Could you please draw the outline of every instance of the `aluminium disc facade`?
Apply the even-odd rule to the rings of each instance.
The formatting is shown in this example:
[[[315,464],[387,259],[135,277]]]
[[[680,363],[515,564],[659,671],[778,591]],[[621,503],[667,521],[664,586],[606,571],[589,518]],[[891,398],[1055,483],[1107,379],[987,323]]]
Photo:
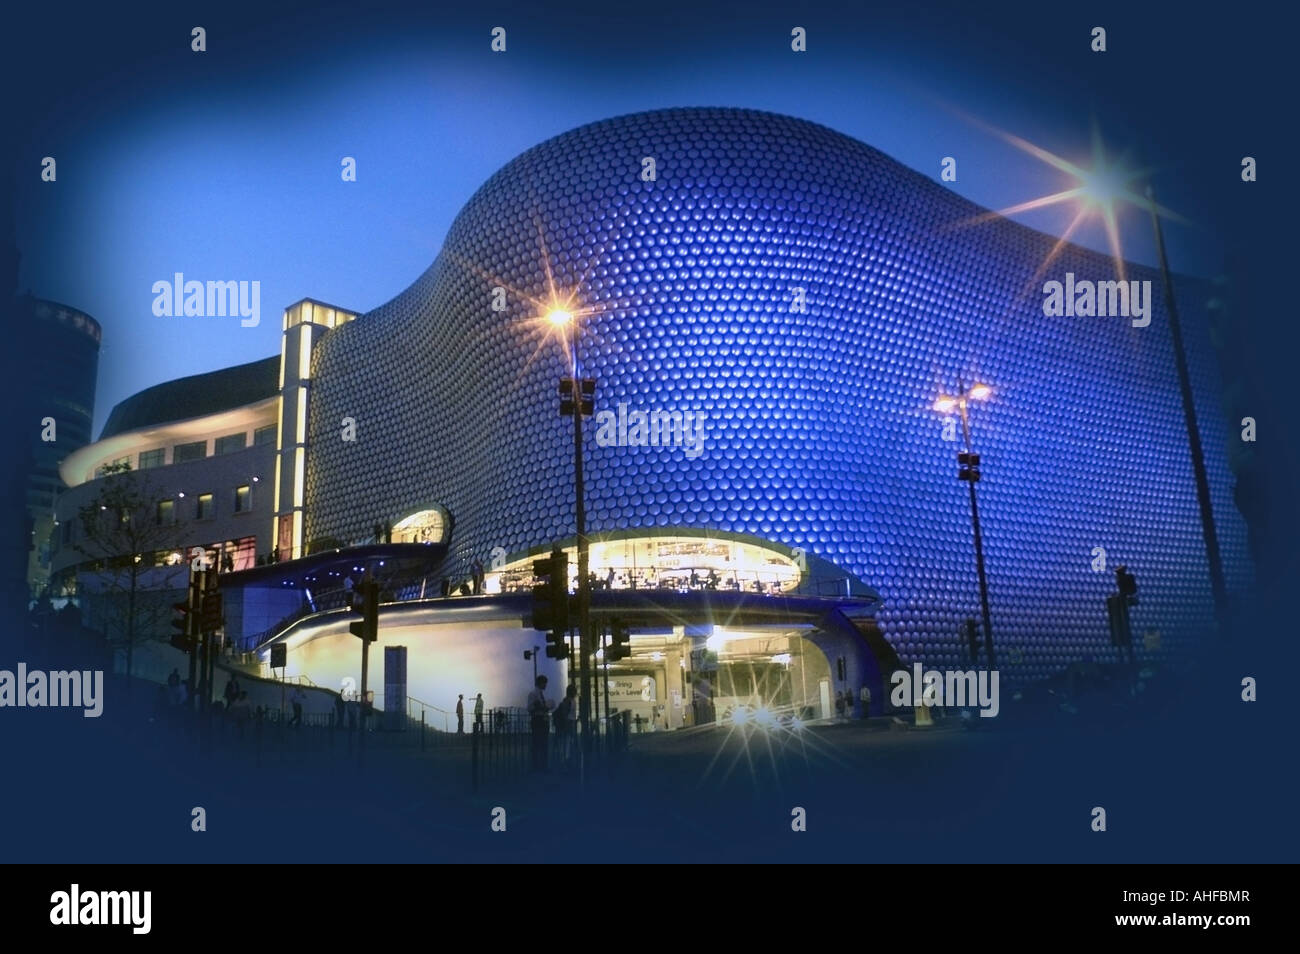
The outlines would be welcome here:
[[[938,394],[979,378],[996,389],[993,400],[971,407],[972,443],[983,459],[979,491],[993,624],[1001,668],[1009,678],[1043,676],[1078,658],[1111,658],[1104,604],[1115,564],[1127,563],[1142,589],[1132,628],[1160,631],[1164,650],[1201,633],[1212,614],[1207,565],[1159,274],[1129,265],[1128,278],[1152,281],[1156,302],[1148,328],[1121,317],[1044,318],[1044,279],[1113,279],[1111,259],[1069,245],[1040,273],[1056,240],[982,210],[862,143],[807,121],[741,109],[675,109],[626,116],[579,128],[534,147],[499,171],[467,202],[430,269],[396,299],[325,336],[314,354],[306,490],[307,538],[364,539],[374,524],[436,502],[453,517],[452,559],[462,567],[499,547],[512,554],[573,535],[572,422],[558,417],[556,383],[567,370],[560,340],[536,320],[549,280],[583,310],[582,373],[598,380],[596,408],[704,413],[704,450],[692,458],[683,447],[586,446],[588,530],[690,527],[732,531],[800,547],[852,572],[882,593],[881,627],[905,661],[958,665],[960,621],[980,616],[968,496],[956,477],[954,431],[931,407]],[[1179,300],[1229,591],[1239,594],[1250,582],[1244,525],[1233,504],[1215,357],[1204,328],[1205,288],[1187,282]],[[357,441],[339,439],[343,417],[356,420]],[[1096,546],[1107,551],[1107,573],[1092,571]],[[505,288],[505,311],[493,310],[496,287]]]

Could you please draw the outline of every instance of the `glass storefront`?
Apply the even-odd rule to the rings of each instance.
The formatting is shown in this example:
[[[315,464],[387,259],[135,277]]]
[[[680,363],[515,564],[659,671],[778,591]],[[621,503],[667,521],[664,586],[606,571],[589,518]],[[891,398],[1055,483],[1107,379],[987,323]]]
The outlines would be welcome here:
[[[593,590],[614,590],[741,591],[776,595],[796,590],[801,580],[801,568],[790,555],[755,541],[703,536],[642,536],[593,540],[590,547],[590,569]],[[538,556],[529,556],[486,575],[486,593],[530,591],[533,584],[532,565]],[[577,560],[575,547],[566,549],[570,562],[571,584],[576,587]]]

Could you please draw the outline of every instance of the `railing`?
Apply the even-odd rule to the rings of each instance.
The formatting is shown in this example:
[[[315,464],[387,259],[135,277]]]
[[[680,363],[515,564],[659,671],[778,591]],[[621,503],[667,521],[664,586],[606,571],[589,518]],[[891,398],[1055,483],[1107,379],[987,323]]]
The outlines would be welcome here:
[[[350,701],[340,711],[293,714],[274,707],[237,706],[227,711],[219,702],[206,713],[196,714],[187,706],[164,707],[154,714],[159,731],[199,732],[204,752],[252,754],[258,764],[400,757],[431,759],[444,778],[468,783],[474,790],[488,784],[515,780],[531,772],[577,777],[582,770],[617,766],[626,754],[630,729],[630,713],[623,711],[612,715],[584,754],[576,731],[556,731],[550,713],[535,723],[523,709],[505,708],[485,711],[482,723],[469,722],[464,733],[436,731],[425,722],[407,718],[390,721],[380,709]]]

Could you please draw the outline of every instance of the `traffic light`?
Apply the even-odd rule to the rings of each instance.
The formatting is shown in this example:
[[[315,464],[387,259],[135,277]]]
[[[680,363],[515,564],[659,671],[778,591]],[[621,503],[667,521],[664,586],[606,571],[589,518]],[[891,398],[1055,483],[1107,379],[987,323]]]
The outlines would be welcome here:
[[[533,562],[534,578],[532,612],[534,629],[564,631],[568,630],[568,557],[561,549],[554,549],[550,557]]]
[[[962,481],[978,482],[981,478],[980,469],[980,455],[969,452],[958,452],[957,457],[959,465],[958,479]]]
[[[361,613],[362,619],[351,623],[348,628],[352,634],[367,642],[375,642],[378,638],[378,618],[379,586],[376,581],[370,580],[361,582],[357,588],[362,597],[359,606],[354,604],[353,611]]]
[[[175,631],[168,640],[172,646],[188,654],[196,648],[196,637],[198,633],[197,604],[199,596],[198,588],[200,577],[198,573],[190,572],[186,601],[173,603],[174,616],[170,624]]]
[[[1119,594],[1130,607],[1138,604],[1137,596],[1138,588],[1135,577],[1127,569],[1126,565],[1121,565],[1116,568],[1116,577]]]
[[[616,619],[611,622],[611,636],[610,643],[605,651],[604,658],[611,662],[628,658],[630,654],[630,634],[628,626],[620,620]]]
[[[836,659],[837,667],[837,676],[840,681],[846,680],[845,658],[841,656]]]
[[[201,606],[201,630],[205,633],[215,633],[223,624],[223,601],[222,594],[216,590],[211,590],[203,595]]]
[[[569,647],[566,641],[566,633],[562,631],[549,631],[546,635],[546,658],[565,659],[569,657]]]
[[[556,659],[568,658],[569,651],[566,641],[566,633],[569,627],[568,586],[568,559],[565,553],[557,547],[547,559],[534,561],[533,570],[536,583],[533,588],[532,619],[533,628],[547,632],[546,657]]]
[[[191,610],[188,602],[179,602],[172,605],[176,614],[171,623],[171,627],[178,631],[171,635],[169,641],[172,646],[186,653],[191,652],[195,646],[191,631]]]
[[[572,378],[563,378],[559,386],[559,394],[561,398],[560,411],[560,417],[574,417],[574,383]],[[579,387],[581,394],[581,412],[583,416],[591,416],[594,412],[594,396],[596,383],[594,379],[584,378],[579,380]]]

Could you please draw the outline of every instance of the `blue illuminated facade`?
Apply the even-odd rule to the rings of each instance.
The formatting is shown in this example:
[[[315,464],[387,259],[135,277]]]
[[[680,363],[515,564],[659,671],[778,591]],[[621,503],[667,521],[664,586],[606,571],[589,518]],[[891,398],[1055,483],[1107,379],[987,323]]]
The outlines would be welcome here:
[[[467,202],[430,269],[391,302],[322,336],[312,356],[305,490],[306,538],[365,539],[376,520],[435,502],[452,517],[451,560],[462,570],[499,549],[514,555],[573,535],[571,421],[557,416],[556,382],[566,371],[563,347],[534,320],[548,297],[547,261],[557,289],[583,308],[582,373],[598,380],[596,407],[703,413],[707,422],[702,454],[661,447],[587,446],[587,513],[591,532],[693,527],[738,533],[803,549],[859,576],[881,594],[880,627],[903,659],[941,666],[961,663],[960,623],[979,614],[968,497],[956,476],[954,430],[931,408],[937,395],[978,379],[996,389],[993,400],[972,408],[973,443],[984,459],[980,495],[993,622],[1001,667],[1010,679],[1045,676],[1075,659],[1111,657],[1104,604],[1114,564],[1127,563],[1142,587],[1133,629],[1159,631],[1164,652],[1204,632],[1212,615],[1208,573],[1159,275],[1130,264],[1127,278],[1152,281],[1157,296],[1150,325],[1140,329],[1124,318],[1044,318],[1042,284],[1047,279],[1114,279],[1110,258],[1069,245],[1042,271],[1056,240],[996,216],[974,224],[985,211],[853,138],[799,119],[737,109],[676,109],[620,117],[573,130],[531,149],[500,170]],[[1233,505],[1216,366],[1204,323],[1205,286],[1180,283],[1184,331],[1229,590],[1239,594],[1251,583],[1244,524]],[[1092,570],[1096,547],[1106,549],[1108,573]],[[339,438],[344,418],[355,420],[355,441]]]

